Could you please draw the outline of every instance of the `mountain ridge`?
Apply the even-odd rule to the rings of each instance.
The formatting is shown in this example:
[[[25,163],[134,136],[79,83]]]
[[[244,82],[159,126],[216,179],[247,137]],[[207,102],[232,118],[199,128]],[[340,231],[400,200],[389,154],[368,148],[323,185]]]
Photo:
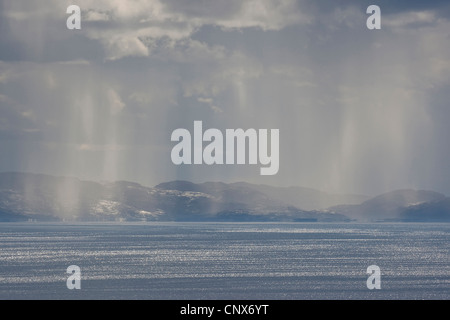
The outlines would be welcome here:
[[[296,186],[284,187],[277,187],[261,184],[253,184],[245,182],[235,182],[227,184],[222,182],[205,182],[196,184],[188,181],[179,180],[157,184],[155,188],[185,191],[189,190],[192,191],[196,190],[206,193],[221,192],[233,187],[255,190],[277,200],[308,211],[315,210],[323,210],[338,204],[359,204],[366,200],[371,198],[365,195],[349,194],[332,194],[310,188]]]
[[[77,221],[284,221],[326,222],[373,221],[450,221],[450,199],[440,193],[424,190],[397,190],[368,199],[364,196],[355,195],[332,195],[317,190],[299,187],[276,187],[239,182],[233,183],[214,182],[196,183],[180,180],[161,183],[153,187],[147,187],[135,182],[126,181],[106,182],[83,181],[77,178],[18,172],[0,173],[0,221],[25,221],[29,220],[50,221],[72,220]],[[351,199],[354,203],[349,205],[344,203],[326,208],[318,208],[325,203],[334,203],[339,199]],[[310,201],[302,207],[302,201]],[[328,195],[330,199],[322,199]]]
[[[353,219],[360,221],[389,220],[393,221],[398,220],[408,220],[407,217],[410,213],[409,212],[414,206],[426,203],[438,201],[446,199],[446,196],[437,192],[425,190],[404,189],[400,189],[385,193],[377,196],[365,201],[358,205],[342,205],[329,208],[330,211],[348,216]]]
[[[166,189],[151,187],[146,187],[134,182],[122,181],[100,183],[71,178],[28,173],[0,173],[0,220],[6,221],[19,220],[73,220],[102,221],[107,220],[144,221],[330,221],[343,221],[348,219],[338,214],[321,212],[306,211],[273,199],[259,191],[243,187],[235,188],[223,183],[212,183],[197,187],[192,183],[187,190]],[[216,186],[216,194],[213,193],[212,185]]]

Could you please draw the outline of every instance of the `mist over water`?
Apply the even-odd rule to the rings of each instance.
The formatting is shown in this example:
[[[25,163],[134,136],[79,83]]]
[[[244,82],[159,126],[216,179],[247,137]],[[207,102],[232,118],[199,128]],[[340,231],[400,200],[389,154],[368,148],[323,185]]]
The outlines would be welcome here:
[[[450,233],[449,224],[299,224],[249,223],[245,224],[225,223],[216,224],[206,223],[85,224],[46,224],[16,223],[0,225],[0,299],[450,299],[449,239]],[[81,268],[81,290],[68,290],[66,268],[74,264]],[[381,290],[368,290],[366,268],[371,265],[378,265],[381,270]]]

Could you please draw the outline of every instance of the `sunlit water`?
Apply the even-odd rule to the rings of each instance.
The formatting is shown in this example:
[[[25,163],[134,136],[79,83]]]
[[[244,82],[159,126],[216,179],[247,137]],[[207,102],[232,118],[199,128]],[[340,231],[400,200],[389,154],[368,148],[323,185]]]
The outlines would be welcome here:
[[[450,224],[345,224],[219,223],[168,223],[76,224],[2,223],[0,227],[0,299],[450,299]],[[81,290],[69,290],[65,284],[69,275],[65,271],[70,264],[81,267]],[[366,268],[375,264],[381,268],[381,290],[368,290]]]

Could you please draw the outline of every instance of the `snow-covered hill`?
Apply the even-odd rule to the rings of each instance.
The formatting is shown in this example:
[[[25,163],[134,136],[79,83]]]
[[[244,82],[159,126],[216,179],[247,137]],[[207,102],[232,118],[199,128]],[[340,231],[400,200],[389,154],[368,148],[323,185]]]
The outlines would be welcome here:
[[[155,187],[146,187],[133,182],[123,181],[100,183],[72,178],[26,173],[0,173],[0,221],[24,221],[28,220],[51,221],[55,220],[80,221],[309,221],[392,221],[450,221],[450,199],[441,194],[431,191],[399,190],[384,194],[357,204],[343,204],[325,209],[305,210],[304,207],[310,207],[314,203],[335,203],[336,199],[347,200],[353,203],[364,198],[361,196],[329,195],[310,189],[294,187],[288,188],[281,188],[245,183],[233,183],[209,182],[200,184],[184,181],[174,181],[160,184]],[[308,193],[314,200],[308,202]],[[304,198],[305,205],[301,205]]]
[[[0,173],[0,221],[41,220],[124,221],[269,221],[346,221],[344,216],[316,211],[305,211],[246,186],[213,183],[201,186],[193,184],[183,188],[184,182],[173,182],[171,188],[165,188],[160,185],[154,188],[146,187],[136,183],[123,181],[102,184],[73,178],[51,176],[27,173]]]

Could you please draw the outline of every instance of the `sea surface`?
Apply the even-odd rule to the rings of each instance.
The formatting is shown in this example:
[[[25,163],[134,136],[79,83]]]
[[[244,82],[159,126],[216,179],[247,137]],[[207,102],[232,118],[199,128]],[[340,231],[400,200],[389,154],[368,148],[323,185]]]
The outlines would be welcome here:
[[[384,224],[258,223],[144,223],[93,223],[79,224],[57,223],[0,223],[0,299],[191,299],[283,299],[450,299],[450,224],[420,224],[412,223]],[[81,289],[68,290],[66,283],[68,278],[67,267],[77,265],[81,270]],[[381,289],[368,290],[367,285],[367,266],[376,265],[381,269],[380,281]]]

